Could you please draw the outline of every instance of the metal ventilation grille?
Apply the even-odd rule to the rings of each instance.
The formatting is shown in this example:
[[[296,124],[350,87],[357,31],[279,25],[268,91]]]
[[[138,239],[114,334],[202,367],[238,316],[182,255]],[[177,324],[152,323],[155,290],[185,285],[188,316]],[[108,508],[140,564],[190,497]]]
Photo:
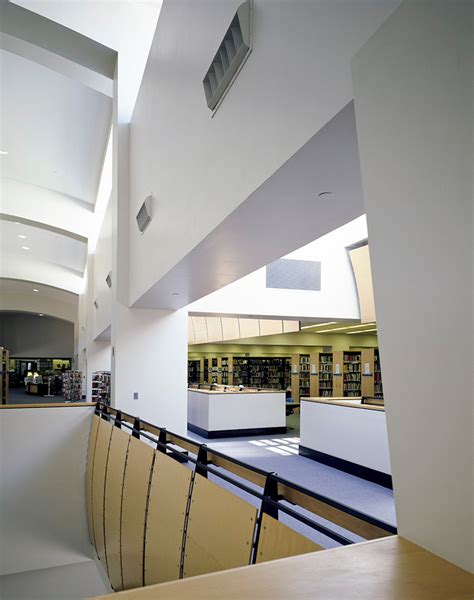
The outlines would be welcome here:
[[[214,110],[232,82],[233,78],[251,50],[250,37],[250,2],[247,1],[240,5],[230,25],[206,75],[203,82],[208,108]]]
[[[111,278],[112,273],[110,272],[109,272],[105,280],[108,287],[111,288],[112,286],[112,276]]]
[[[136,219],[138,227],[141,232],[144,232],[151,220],[152,216],[152,195],[149,195],[145,200],[141,206],[136,216]]]
[[[266,267],[266,288],[286,289],[315,291],[321,291],[321,263],[316,261],[310,261],[286,259],[279,259]]]

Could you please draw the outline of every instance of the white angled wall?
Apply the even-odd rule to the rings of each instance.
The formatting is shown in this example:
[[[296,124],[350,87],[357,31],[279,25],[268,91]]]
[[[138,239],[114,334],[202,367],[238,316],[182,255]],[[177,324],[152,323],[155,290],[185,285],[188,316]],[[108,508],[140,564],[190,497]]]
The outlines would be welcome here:
[[[161,13],[131,124],[130,217],[130,303],[134,302],[170,270],[352,99],[350,62],[354,54],[370,37],[398,4],[400,0],[290,1],[260,0],[254,3],[253,51],[213,119],[206,105],[202,80],[241,0],[164,0]],[[143,236],[136,228],[135,217],[141,204],[151,192],[154,196],[153,219]],[[287,205],[291,211],[291,196]]]
[[[113,350],[112,367],[114,392],[114,406],[126,412],[139,416],[152,423],[180,434],[186,435],[187,371],[187,311],[181,310],[176,312],[144,309],[131,309],[118,305],[113,327]],[[134,400],[134,393],[138,394],[138,398]]]
[[[431,0],[408,0],[393,14],[355,58],[353,65],[354,94],[375,294],[398,527],[400,534],[466,569],[473,570],[473,471],[472,238],[472,184],[473,162],[472,148],[473,4],[467,1]]]
[[[284,258],[321,262],[321,291],[317,291],[274,289],[266,287],[266,269],[262,268],[249,275],[214,292],[188,306],[188,312],[262,316],[268,317],[277,316],[287,318],[358,319],[360,315],[357,291],[351,265],[346,247],[367,238],[366,216],[362,216],[313,242],[289,254]]]
[[[93,307],[93,337],[95,338],[102,333],[111,325],[112,309],[112,289],[109,288],[106,282],[106,278],[112,270],[112,203],[109,202],[104,218],[98,239],[94,255],[93,297],[92,302],[97,301],[98,308]]]
[[[85,407],[53,407],[45,409],[10,409],[0,411],[0,536],[2,550],[0,554],[0,574],[4,574],[52,567],[85,561],[92,557],[92,547],[89,540],[86,515],[86,465],[87,449],[93,409]]]

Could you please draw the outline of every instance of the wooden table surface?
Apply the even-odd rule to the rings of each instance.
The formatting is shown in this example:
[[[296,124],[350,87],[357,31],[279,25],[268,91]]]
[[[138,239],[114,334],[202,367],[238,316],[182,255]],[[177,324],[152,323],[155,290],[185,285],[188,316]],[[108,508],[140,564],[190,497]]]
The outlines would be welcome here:
[[[120,600],[240,600],[244,599],[271,600],[474,600],[474,576],[399,536],[393,536],[382,539],[226,571],[99,597]]]

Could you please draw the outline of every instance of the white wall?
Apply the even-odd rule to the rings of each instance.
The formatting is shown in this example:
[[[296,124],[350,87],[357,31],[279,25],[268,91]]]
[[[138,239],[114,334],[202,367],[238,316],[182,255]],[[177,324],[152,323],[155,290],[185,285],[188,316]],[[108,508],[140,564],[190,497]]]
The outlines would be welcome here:
[[[72,357],[74,353],[74,323],[46,316],[40,317],[36,314],[11,314],[5,313],[0,315],[0,346],[4,346],[9,350],[12,357],[44,358],[65,358]]]
[[[83,368],[86,376],[85,379],[85,387],[86,401],[91,402],[92,400],[92,377],[94,372],[99,371],[111,371],[111,345],[110,341],[93,341],[87,347],[86,358],[86,362]]]
[[[73,322],[77,321],[78,307],[78,296],[66,302],[50,296],[42,289],[40,294],[32,291],[33,285],[30,285],[29,291],[13,292],[0,291],[0,310],[42,313],[49,316]]]
[[[203,313],[231,314],[304,319],[325,318],[329,320],[348,319],[356,319],[360,317],[358,297],[352,269],[346,247],[367,238],[367,229],[365,215],[330,233],[284,257],[286,258],[321,262],[321,292],[311,291],[276,289],[266,288],[266,269],[262,268],[249,275],[214,292],[188,306],[189,313]]]
[[[142,309],[131,309],[118,305],[113,327],[113,340],[114,354],[112,360],[112,365],[114,393],[114,406],[176,433],[186,434],[187,370],[187,313],[184,309],[177,312]],[[133,399],[134,392],[138,392],[138,400]]]
[[[131,124],[130,221],[130,302],[134,302],[163,276],[352,99],[350,60],[398,4],[398,0],[355,0],[337,3],[332,0],[280,2],[261,0],[254,3],[254,49],[238,78],[213,119],[206,105],[201,81],[241,0],[179,0],[165,0],[161,13]],[[142,202],[152,192],[155,198],[153,221],[143,235],[136,229],[135,216]]]
[[[36,569],[40,569],[84,561],[92,556],[92,547],[89,541],[86,514],[86,467],[87,447],[93,409],[84,407],[57,407],[45,409],[10,409],[0,411],[0,487],[1,491],[0,514],[0,536],[2,548],[0,574],[12,573]]]
[[[472,149],[473,3],[442,0],[411,0],[404,2],[354,59],[353,68],[356,113],[371,253],[377,318],[399,534],[468,570],[474,570],[473,489],[472,284]],[[406,332],[410,333],[411,344],[406,344]]]
[[[97,301],[98,307],[93,309],[93,337],[95,338],[111,325],[112,309],[112,290],[107,285],[105,280],[107,276],[112,270],[112,204],[109,202],[104,218],[98,239],[94,255],[93,294],[92,302]]]

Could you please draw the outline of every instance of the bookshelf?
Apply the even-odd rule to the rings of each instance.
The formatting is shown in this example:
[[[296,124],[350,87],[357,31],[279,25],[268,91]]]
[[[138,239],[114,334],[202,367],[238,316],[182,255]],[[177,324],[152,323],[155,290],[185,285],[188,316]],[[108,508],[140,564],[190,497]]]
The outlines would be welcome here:
[[[242,385],[247,386],[249,385],[248,368],[248,358],[240,357],[233,357],[233,385]]]
[[[192,360],[188,360],[188,383],[199,383],[201,380],[201,359],[194,359]]]
[[[92,395],[91,397],[93,402],[98,402],[98,401],[110,406],[111,396],[111,375],[110,371],[97,371],[92,374]]]
[[[373,395],[376,397],[383,397],[383,388],[381,367],[379,350],[377,347],[374,351],[374,367],[373,371],[374,375],[374,391]]]
[[[1,372],[1,383],[0,381],[1,389],[1,404],[8,404],[9,382],[9,369],[10,365],[9,356],[9,351],[3,347],[0,347],[1,357],[1,362],[0,366]]]
[[[72,402],[76,401],[80,401],[82,397],[82,393],[83,375],[81,371],[75,371],[71,370],[63,373],[63,381],[62,388],[64,399]]]
[[[333,394],[333,354],[328,352],[318,354],[319,360],[318,364],[319,372],[318,392],[314,396],[325,397],[331,397]]]
[[[310,397],[310,355],[300,355],[299,360],[299,397]]]
[[[361,351],[344,351],[343,356],[343,396],[351,397],[362,396],[361,381]]]

